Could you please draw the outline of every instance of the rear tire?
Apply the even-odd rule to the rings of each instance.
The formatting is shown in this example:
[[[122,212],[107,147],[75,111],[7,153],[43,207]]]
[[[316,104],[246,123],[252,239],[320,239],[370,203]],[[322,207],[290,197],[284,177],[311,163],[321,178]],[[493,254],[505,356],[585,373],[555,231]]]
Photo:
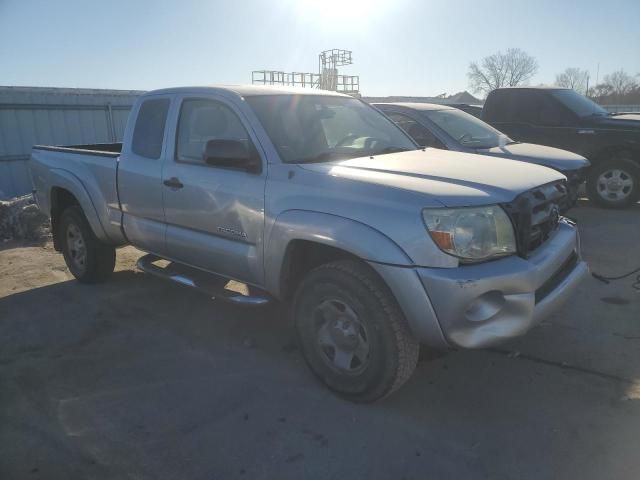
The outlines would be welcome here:
[[[293,306],[293,315],[299,339],[305,359],[313,372],[331,389],[347,399],[356,402],[373,402],[391,394],[407,381],[415,369],[419,354],[419,344],[413,335],[395,299],[385,284],[367,265],[351,260],[342,260],[325,264],[312,270],[303,281],[296,293]]]
[[[64,210],[61,216],[58,231],[58,242],[61,247],[68,269],[78,281],[85,283],[96,283],[104,281],[109,278],[115,268],[115,248],[100,241],[94,234],[80,206],[71,206]]]
[[[600,162],[591,167],[587,181],[587,191],[589,199],[602,207],[620,209],[625,208],[637,202],[640,197],[640,167],[622,153],[616,158]]]

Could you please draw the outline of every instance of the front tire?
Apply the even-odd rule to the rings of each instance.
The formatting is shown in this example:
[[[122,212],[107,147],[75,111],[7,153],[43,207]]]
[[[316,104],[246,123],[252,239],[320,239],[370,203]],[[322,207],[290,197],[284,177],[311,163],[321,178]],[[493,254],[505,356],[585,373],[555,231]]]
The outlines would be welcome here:
[[[300,286],[294,299],[293,314],[299,339],[305,359],[313,372],[331,389],[349,400],[359,402],[372,402],[391,394],[407,381],[415,369],[419,354],[419,344],[413,335],[395,299],[385,284],[367,265],[351,260],[341,260],[322,265],[309,273]]]
[[[601,207],[618,209],[625,208],[637,202],[640,197],[640,168],[631,160],[623,156],[619,156],[621,157],[597,163],[591,168],[587,181],[587,191],[589,199],[593,201]]]
[[[115,268],[115,248],[100,241],[94,234],[80,207],[73,206],[65,209],[61,216],[58,232],[58,238],[68,269],[78,281],[85,283],[96,283],[104,281],[109,278]]]

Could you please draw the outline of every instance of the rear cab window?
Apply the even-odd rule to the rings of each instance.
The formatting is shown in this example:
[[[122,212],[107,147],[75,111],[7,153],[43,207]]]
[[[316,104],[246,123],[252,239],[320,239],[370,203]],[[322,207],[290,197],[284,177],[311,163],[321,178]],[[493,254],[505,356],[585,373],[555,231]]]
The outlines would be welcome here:
[[[161,155],[166,122],[170,104],[170,98],[157,98],[143,101],[138,112],[132,139],[132,151],[137,155],[151,159],[159,159]]]

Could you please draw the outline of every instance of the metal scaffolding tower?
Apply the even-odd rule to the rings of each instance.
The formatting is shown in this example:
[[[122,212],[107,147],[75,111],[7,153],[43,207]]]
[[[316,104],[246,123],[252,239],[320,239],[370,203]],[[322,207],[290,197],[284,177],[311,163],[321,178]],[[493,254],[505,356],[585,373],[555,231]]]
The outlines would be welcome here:
[[[318,73],[288,72],[273,70],[260,70],[252,71],[252,84],[269,85],[292,86],[329,90],[359,96],[359,76],[347,75],[339,75],[338,67],[352,64],[352,51],[340,49],[330,49],[320,53],[318,60]]]

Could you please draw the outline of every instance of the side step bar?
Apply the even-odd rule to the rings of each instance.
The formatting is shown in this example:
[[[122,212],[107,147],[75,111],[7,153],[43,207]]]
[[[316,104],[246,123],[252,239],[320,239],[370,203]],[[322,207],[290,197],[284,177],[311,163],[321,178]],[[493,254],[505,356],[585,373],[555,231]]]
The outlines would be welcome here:
[[[196,289],[208,295],[212,298],[227,301],[235,304],[247,306],[260,306],[269,303],[270,297],[264,292],[256,292],[255,288],[239,282],[215,275],[184,265],[166,260],[152,254],[148,254],[138,259],[137,268],[146,273]],[[154,264],[159,261],[169,262],[165,267]]]

